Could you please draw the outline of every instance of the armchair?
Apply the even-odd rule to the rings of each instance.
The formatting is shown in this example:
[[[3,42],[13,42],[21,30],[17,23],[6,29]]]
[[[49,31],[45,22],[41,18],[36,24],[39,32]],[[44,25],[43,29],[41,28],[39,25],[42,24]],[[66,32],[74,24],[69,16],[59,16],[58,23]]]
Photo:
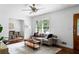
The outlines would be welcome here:
[[[50,46],[56,43],[56,41],[58,40],[54,39],[58,37],[52,34],[49,34],[47,38],[43,39],[43,42],[42,43]]]
[[[53,43],[52,38],[47,38],[49,39],[44,39],[42,43],[48,45],[53,45]]]

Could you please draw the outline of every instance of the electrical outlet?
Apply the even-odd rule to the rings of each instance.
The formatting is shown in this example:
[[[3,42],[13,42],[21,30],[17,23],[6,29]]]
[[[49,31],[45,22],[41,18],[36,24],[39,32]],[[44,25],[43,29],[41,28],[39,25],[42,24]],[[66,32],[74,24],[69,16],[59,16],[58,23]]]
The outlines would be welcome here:
[[[67,43],[66,42],[62,42],[62,44],[66,45]]]

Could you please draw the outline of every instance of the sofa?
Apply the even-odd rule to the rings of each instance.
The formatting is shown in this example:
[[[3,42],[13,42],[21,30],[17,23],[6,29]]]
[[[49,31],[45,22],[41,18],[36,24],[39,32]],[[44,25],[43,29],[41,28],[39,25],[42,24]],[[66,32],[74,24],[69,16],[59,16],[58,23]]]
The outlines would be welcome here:
[[[41,41],[42,43],[43,44],[51,46],[51,45],[55,45],[57,42],[57,36],[52,34],[43,34],[37,35],[37,33],[34,34],[36,35],[32,36],[37,40]]]
[[[43,42],[42,43],[50,46],[53,45],[55,45],[57,41],[56,38],[57,40],[57,36],[52,34],[48,34],[47,38],[43,39]]]

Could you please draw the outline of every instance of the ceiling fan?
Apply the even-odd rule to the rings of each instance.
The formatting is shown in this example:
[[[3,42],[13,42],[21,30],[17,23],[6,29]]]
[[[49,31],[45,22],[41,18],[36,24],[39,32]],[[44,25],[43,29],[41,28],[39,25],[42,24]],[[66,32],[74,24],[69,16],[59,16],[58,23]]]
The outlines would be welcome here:
[[[28,9],[23,9],[23,11],[30,11],[30,15],[32,13],[35,13],[39,10],[41,9],[37,7],[39,5],[37,4],[30,4],[32,5],[27,4],[24,6],[27,6],[31,9],[26,8]]]

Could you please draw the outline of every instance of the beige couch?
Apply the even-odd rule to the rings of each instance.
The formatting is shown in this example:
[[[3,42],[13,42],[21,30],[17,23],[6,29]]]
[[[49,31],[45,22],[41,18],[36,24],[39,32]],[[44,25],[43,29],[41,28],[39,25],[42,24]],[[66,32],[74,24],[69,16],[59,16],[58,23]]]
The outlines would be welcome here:
[[[52,34],[49,34],[45,36],[43,35],[44,36],[33,37],[36,39],[41,41],[41,44],[45,44],[51,46],[51,45],[55,45],[57,42],[57,36]]]

